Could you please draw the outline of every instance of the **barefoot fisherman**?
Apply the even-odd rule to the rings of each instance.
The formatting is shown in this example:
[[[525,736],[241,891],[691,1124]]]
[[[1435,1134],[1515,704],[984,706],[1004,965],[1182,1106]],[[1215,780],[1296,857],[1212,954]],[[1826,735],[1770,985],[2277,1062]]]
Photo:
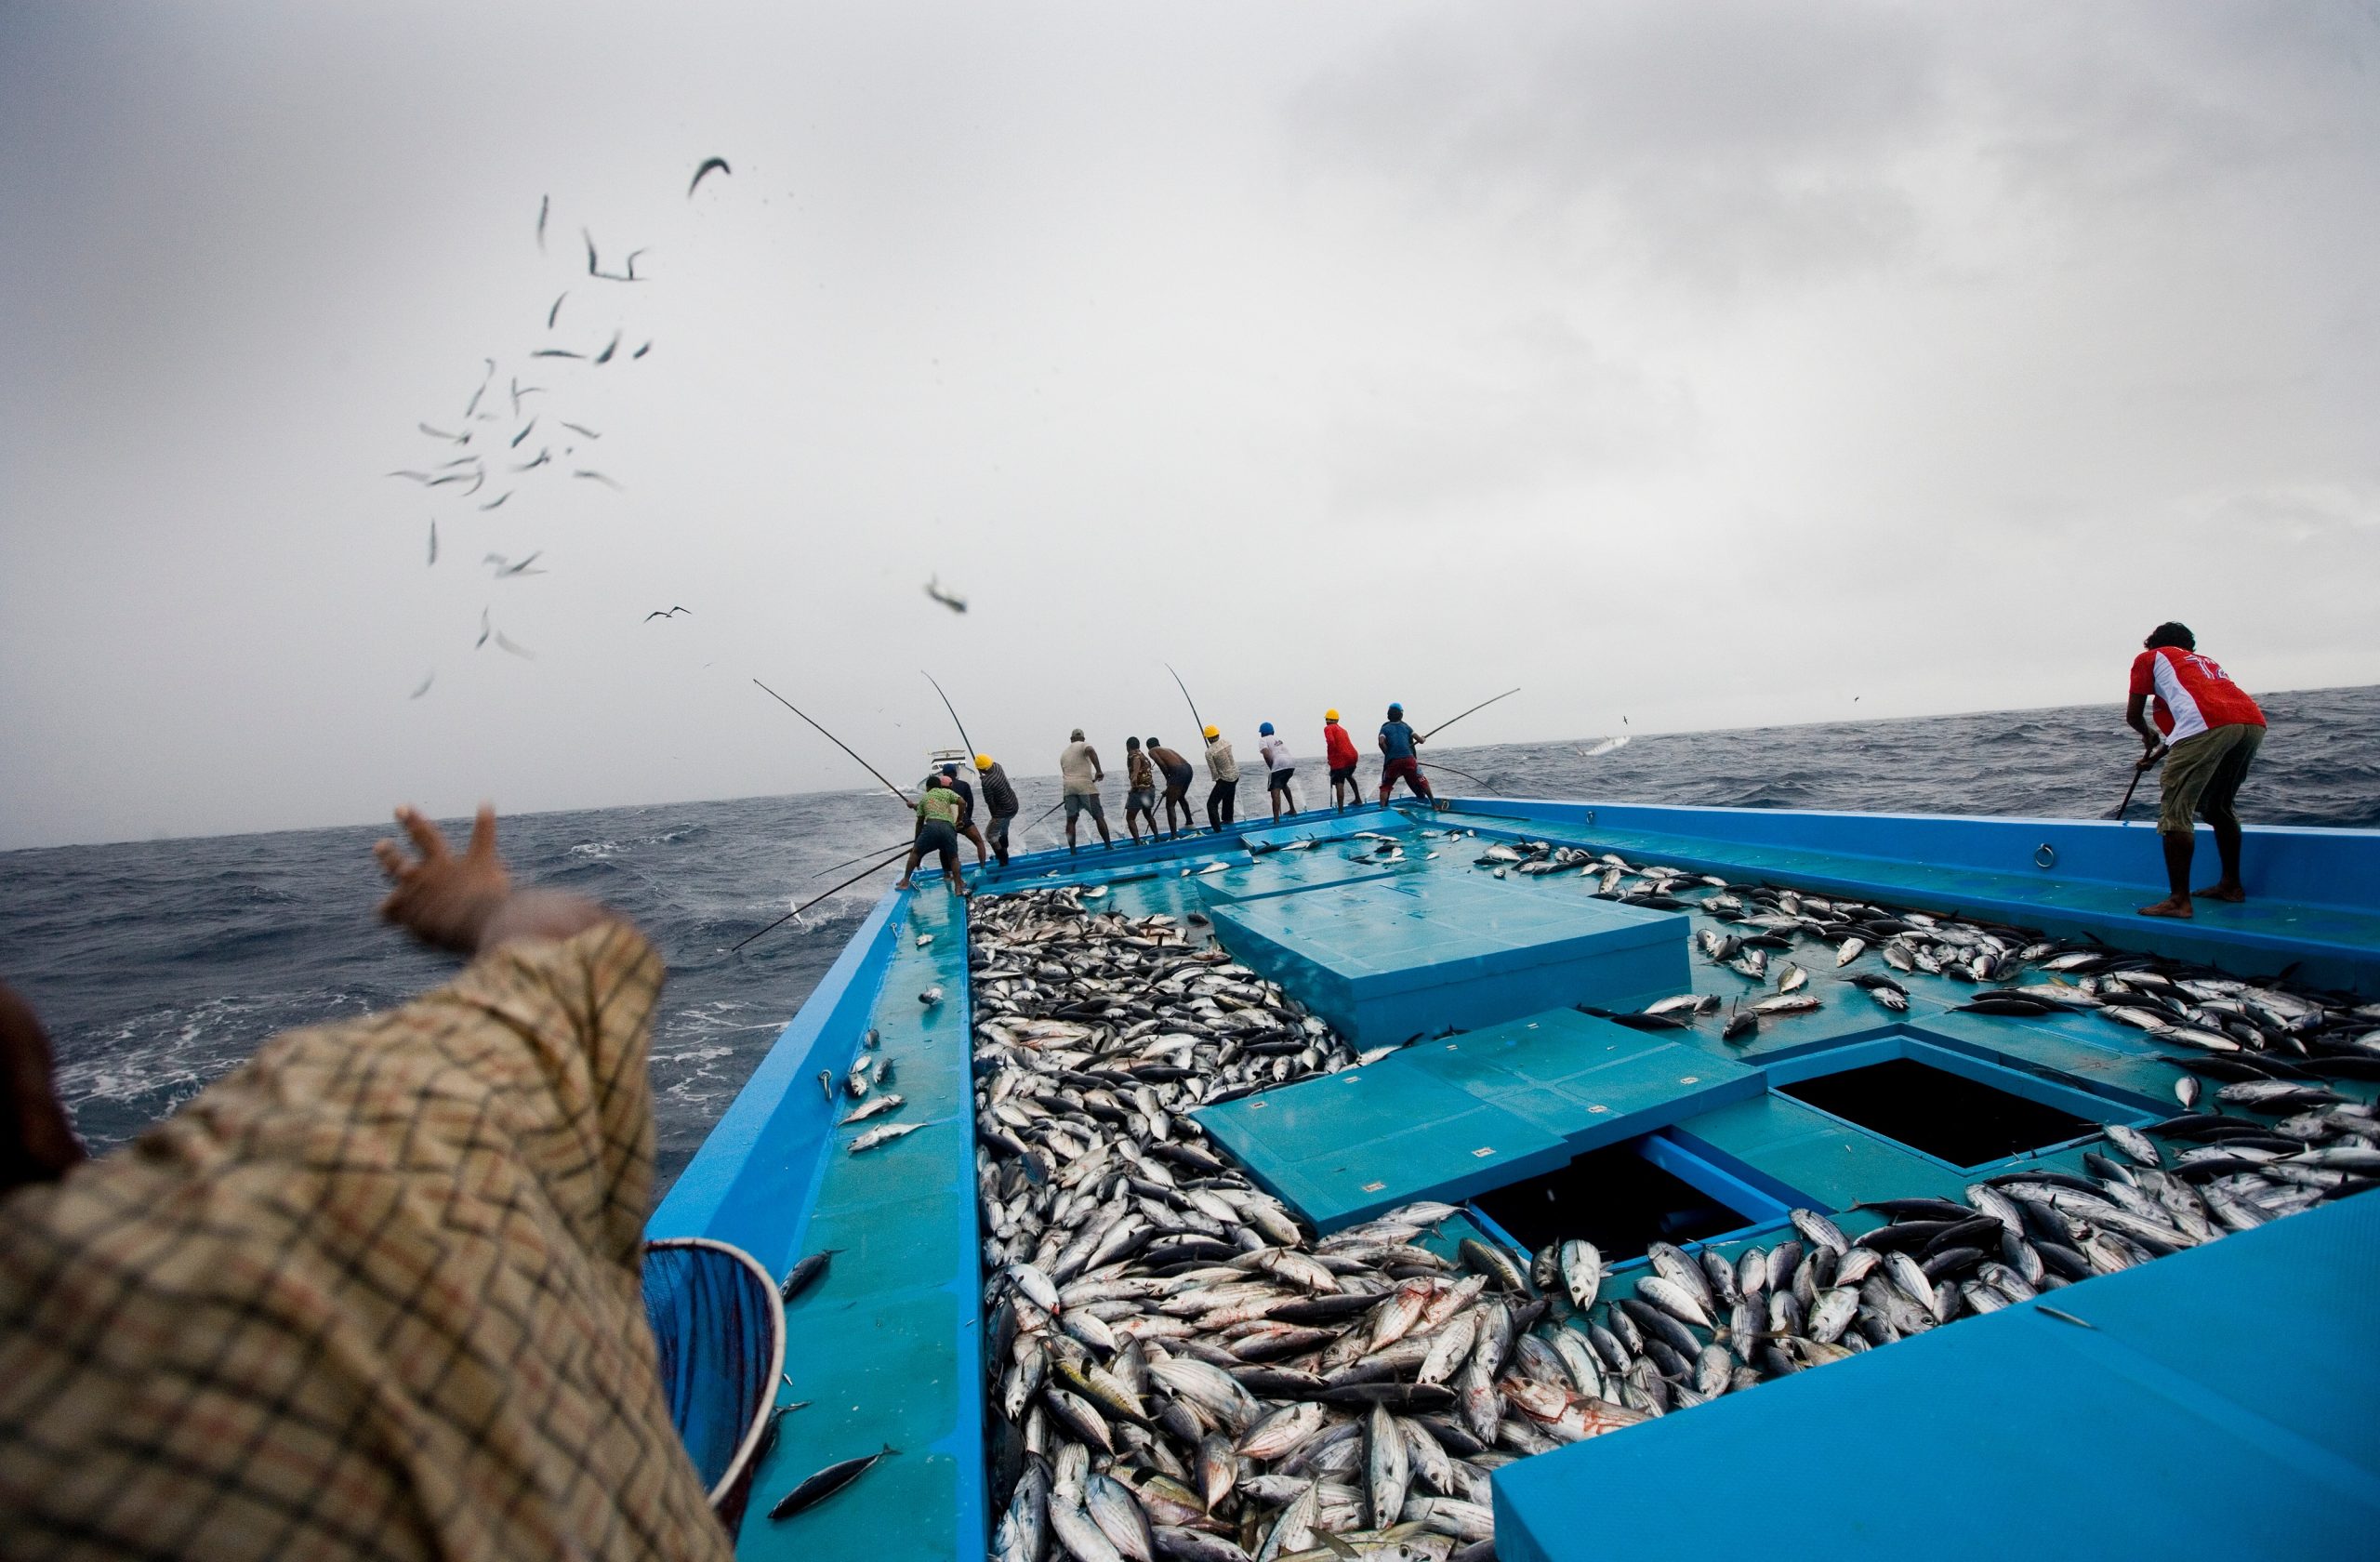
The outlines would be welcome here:
[[[2145,751],[2137,768],[2144,770],[2165,755],[2158,827],[2171,892],[2167,899],[2140,908],[2142,915],[2188,920],[2193,916],[2190,877],[2194,849],[2193,814],[2204,817],[2213,831],[2220,860],[2219,881],[2196,893],[2213,900],[2238,904],[2246,898],[2241,874],[2242,831],[2232,802],[2265,737],[2266,721],[2258,706],[2211,659],[2197,653],[2190,629],[2168,621],[2150,632],[2132,667],[2126,722],[2142,736]]]

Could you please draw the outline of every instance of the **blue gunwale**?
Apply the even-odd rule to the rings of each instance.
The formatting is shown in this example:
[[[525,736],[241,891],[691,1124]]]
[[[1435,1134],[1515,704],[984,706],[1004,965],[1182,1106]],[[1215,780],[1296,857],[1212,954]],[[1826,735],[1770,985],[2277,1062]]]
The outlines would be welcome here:
[[[777,1273],[821,1242],[845,1244],[826,1283],[790,1310],[792,1397],[815,1401],[787,1418],[777,1448],[760,1472],[738,1551],[754,1557],[865,1555],[980,1557],[988,1540],[965,912],[930,874],[875,904],[652,1218],[652,1236],[714,1236],[744,1247]],[[1199,912],[1210,904],[1405,873],[1470,871],[1467,849],[1390,866],[1331,859],[1355,831],[1408,832],[1424,825],[1570,841],[1699,870],[2084,935],[2256,973],[2297,961],[2297,980],[2380,993],[2380,831],[2250,830],[2250,903],[2180,927],[2139,920],[2131,907],[2157,889],[2155,843],[2139,825],[1668,808],[1593,802],[1455,799],[1448,814],[1374,806],[1137,845],[1035,852],[979,886],[993,893],[1084,882],[1114,885],[1110,907],[1131,914]],[[2086,1094],[2101,1120],[2134,1120],[2156,1109],[2175,1072],[2087,1014],[2026,1025],[1943,1011],[1950,1000],[1915,986],[1906,1016],[1845,1007],[1771,1024],[1750,1049],[1707,1048],[1768,1079],[1805,1076],[1872,1051],[1934,1049],[2005,1087]],[[1788,1197],[1832,1204],[1763,1163],[1777,1155],[1836,1154],[1860,1131],[1804,1107],[1785,1112],[1765,1090],[1642,1119],[1642,1152],[1746,1209],[1747,1226],[1704,1244],[1727,1251],[1773,1237]],[[847,1068],[870,1026],[880,1029],[920,1131],[866,1158],[851,1158],[814,1075]],[[786,1526],[759,1516],[803,1474],[882,1441],[904,1449],[845,1493]],[[1864,1176],[1970,1180],[1978,1173],[1902,1153],[1862,1163]],[[1514,1538],[1550,1533],[1525,1492],[1512,1515]],[[921,1011],[914,993],[931,981],[947,991],[944,1005]],[[1541,880],[1514,884],[1515,894],[1584,892]],[[2035,1153],[2042,1164],[2075,1164],[2076,1145]],[[1696,960],[1698,990],[1728,989]],[[2052,847],[2056,871],[2032,866],[2038,845]],[[1271,848],[1312,839],[1315,852],[1272,854]],[[1630,1287],[1638,1263],[1620,1264],[1611,1283]]]

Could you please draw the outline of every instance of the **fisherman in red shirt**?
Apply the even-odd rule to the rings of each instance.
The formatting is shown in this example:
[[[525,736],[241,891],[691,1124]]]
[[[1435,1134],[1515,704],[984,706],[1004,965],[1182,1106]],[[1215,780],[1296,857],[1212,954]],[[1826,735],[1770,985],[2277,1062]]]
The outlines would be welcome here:
[[[1329,768],[1334,809],[1343,812],[1348,796],[1360,804],[1362,798],[1360,785],[1354,779],[1360,757],[1351,736],[1340,723],[1340,712],[1333,708],[1326,712],[1324,735],[1327,764]]]
[[[2234,905],[2246,899],[2241,875],[2241,828],[2232,803],[2266,734],[2266,721],[2259,708],[2213,660],[2195,652],[2194,637],[2185,625],[2168,621],[2152,631],[2132,667],[2127,721],[2144,739],[2143,771],[2165,754],[2158,825],[2172,894],[2166,900],[2139,908],[2142,915],[2188,920],[2194,915],[2189,880],[2194,846],[2193,814],[2204,817],[2214,833],[2222,866],[2219,882],[2196,894]]]

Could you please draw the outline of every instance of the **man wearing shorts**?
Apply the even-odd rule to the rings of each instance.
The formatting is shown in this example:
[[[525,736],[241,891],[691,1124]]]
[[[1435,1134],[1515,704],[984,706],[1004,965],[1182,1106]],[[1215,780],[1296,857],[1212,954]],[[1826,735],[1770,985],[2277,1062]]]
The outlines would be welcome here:
[[[1395,783],[1402,777],[1412,793],[1435,807],[1435,801],[1427,779],[1421,774],[1417,749],[1423,740],[1404,719],[1401,704],[1392,703],[1387,709],[1387,720],[1379,731],[1378,745],[1384,760],[1379,800],[1383,805],[1389,801]]]
[[[1153,841],[1159,834],[1154,813],[1156,795],[1156,770],[1137,735],[1127,738],[1128,792],[1126,801],[1128,828],[1135,844],[1140,841],[1138,821],[1144,816],[1148,821]]]
[[[1324,737],[1334,809],[1342,812],[1348,800],[1360,803],[1361,788],[1355,776],[1360,757],[1351,736],[1340,723],[1340,712],[1334,708],[1326,711]]]
[[[1285,740],[1277,735],[1273,723],[1266,721],[1260,724],[1260,753],[1268,770],[1268,795],[1275,822],[1281,817],[1285,800],[1289,816],[1294,817],[1298,811],[1289,788],[1294,774],[1294,760]]]
[[[926,853],[936,854],[951,893],[963,896],[970,893],[961,874],[958,852],[958,823],[962,804],[959,796],[945,785],[939,772],[929,774],[921,785],[921,796],[917,807],[913,844],[896,890],[911,889],[914,873]]]
[[[1207,804],[1207,813],[1211,831],[1218,833],[1234,822],[1239,773],[1232,747],[1216,727],[1210,725],[1203,729],[1208,766],[1213,783]]]
[[[1009,832],[1019,809],[1018,798],[1002,767],[987,755],[979,754],[973,757],[985,802],[989,814],[988,841],[1000,866],[1004,867],[1009,864]]]
[[[939,767],[945,786],[958,794],[961,800],[961,814],[957,825],[958,834],[973,844],[977,854],[979,870],[985,866],[987,854],[987,845],[985,836],[974,822],[975,800],[972,786],[960,777],[956,762],[945,762]]]
[[[2188,920],[2194,916],[2189,880],[2194,849],[2193,814],[2204,817],[2214,833],[2222,867],[2218,883],[2195,893],[2207,898],[2236,904],[2246,899],[2241,875],[2241,828],[2232,803],[2266,734],[2262,710],[2210,659],[2195,652],[2194,637],[2185,625],[2168,621],[2151,632],[2132,667],[2126,721],[2144,739],[2143,770],[2165,753],[2158,826],[2171,893],[2166,900],[2139,908],[2142,915]]]
[[[1113,846],[1097,786],[1104,778],[1104,772],[1095,750],[1085,741],[1083,729],[1073,729],[1070,741],[1060,756],[1066,837],[1070,854],[1077,850],[1076,837],[1078,814],[1088,810],[1097,827],[1104,845]]]
[[[1195,828],[1195,814],[1187,800],[1187,794],[1195,774],[1192,764],[1178,752],[1163,747],[1159,739],[1152,735],[1147,740],[1144,751],[1163,779],[1168,831],[1177,839],[1184,828]]]

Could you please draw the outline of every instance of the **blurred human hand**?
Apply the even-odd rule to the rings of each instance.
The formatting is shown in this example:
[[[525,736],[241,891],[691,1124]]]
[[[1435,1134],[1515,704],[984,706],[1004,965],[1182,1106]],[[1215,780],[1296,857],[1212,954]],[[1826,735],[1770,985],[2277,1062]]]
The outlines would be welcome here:
[[[469,846],[461,855],[455,854],[439,827],[409,805],[398,808],[394,816],[419,855],[410,859],[396,840],[384,840],[375,844],[374,854],[394,887],[378,909],[381,916],[429,944],[469,953],[477,949],[491,918],[510,895],[510,880],[497,854],[495,809],[485,802],[480,808]]]

